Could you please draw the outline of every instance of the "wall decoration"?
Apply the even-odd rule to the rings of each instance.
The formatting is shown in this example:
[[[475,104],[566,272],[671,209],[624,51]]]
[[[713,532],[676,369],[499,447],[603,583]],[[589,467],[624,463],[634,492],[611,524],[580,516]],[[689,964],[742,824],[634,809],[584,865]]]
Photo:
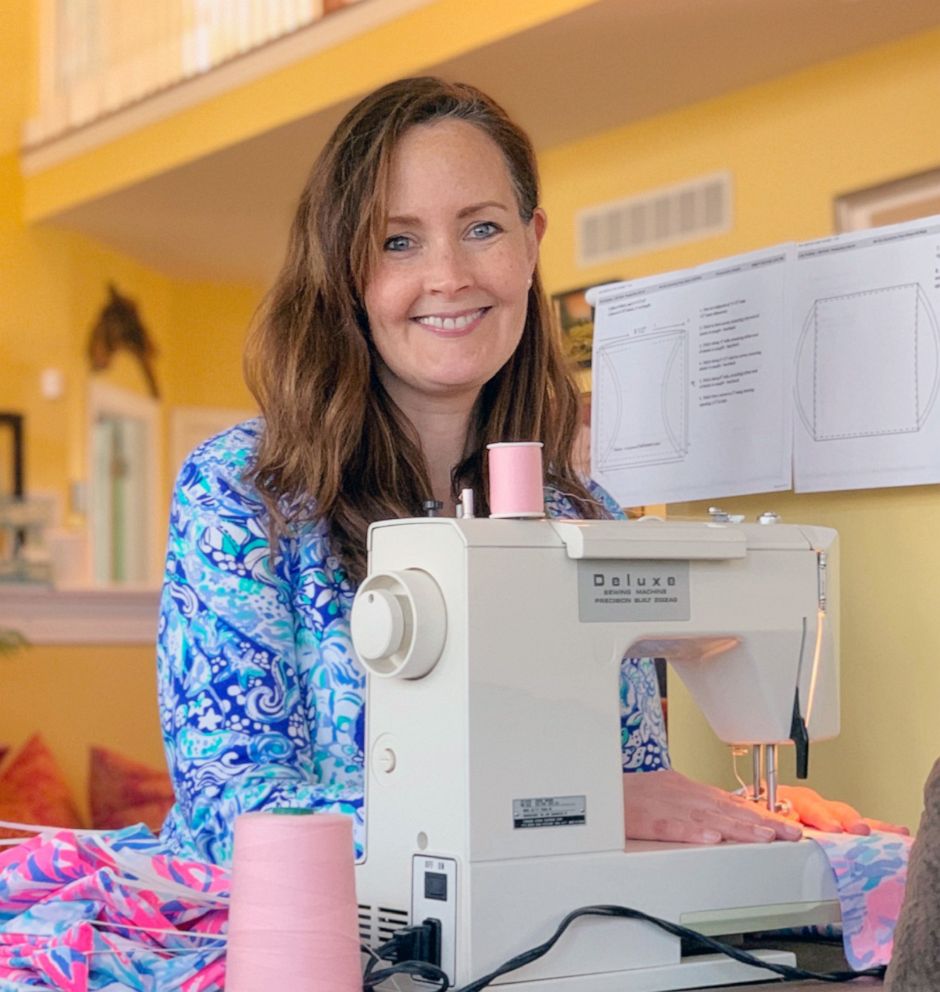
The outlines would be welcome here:
[[[91,331],[88,352],[92,370],[99,371],[108,368],[115,353],[123,349],[135,356],[140,363],[150,394],[154,398],[160,398],[153,363],[156,350],[139,316],[136,304],[133,300],[121,294],[113,284],[109,284],[109,298]]]
[[[846,193],[836,197],[834,201],[835,230],[840,233],[888,225],[940,214],[940,167],[928,171],[902,177],[880,184]]]
[[[23,419],[21,414],[10,412],[0,412],[0,499],[13,497],[18,498],[24,495]]]
[[[577,368],[590,369],[592,359],[593,323],[593,310],[586,298],[586,290],[592,287],[586,286],[553,294],[552,301],[561,331],[564,352]]]
[[[20,521],[19,504],[24,494],[23,415],[12,412],[0,412],[0,581],[13,572],[16,557],[25,539],[25,532]]]

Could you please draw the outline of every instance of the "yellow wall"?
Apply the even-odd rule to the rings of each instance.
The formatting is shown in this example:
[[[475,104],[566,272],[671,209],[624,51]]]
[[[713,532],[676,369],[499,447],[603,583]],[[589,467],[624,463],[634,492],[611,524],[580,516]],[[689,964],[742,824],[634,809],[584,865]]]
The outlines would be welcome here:
[[[169,326],[166,331],[165,348],[170,360],[166,362],[164,381],[167,407],[191,404],[214,407],[254,408],[255,404],[242,378],[242,353],[245,334],[254,310],[260,299],[260,290],[253,287],[199,284],[177,284],[171,298]]]
[[[940,31],[920,36],[550,151],[541,158],[550,231],[542,245],[547,284],[556,290],[678,268],[741,251],[831,233],[834,195],[940,165]],[[789,494],[720,500],[723,507],[751,515],[774,508],[786,519],[834,526],[841,532],[843,732],[838,740],[818,745],[810,756],[813,785],[857,804],[872,814],[916,824],[922,783],[934,759],[940,756],[940,663],[940,614],[933,602],[940,585],[940,496],[935,485],[900,489],[808,495]],[[588,270],[575,268],[574,214],[580,208],[721,169],[732,171],[735,191],[735,224],[728,234]],[[728,758],[675,680],[671,681],[673,754],[680,769],[732,785]],[[708,503],[670,508],[670,513],[704,515]]]
[[[177,282],[105,247],[73,234],[23,223],[23,188],[18,161],[20,126],[27,113],[33,37],[28,4],[4,2],[0,49],[4,92],[0,112],[0,410],[24,412],[26,419],[26,473],[29,490],[55,493],[66,521],[78,524],[81,518],[68,512],[69,483],[86,477],[85,399],[91,375],[85,355],[88,333],[105,300],[108,280],[137,301],[143,319],[158,348],[157,371],[167,413],[172,405],[252,407],[240,375],[240,355],[244,332],[259,295],[258,289]],[[143,761],[163,762],[156,713],[153,647],[37,646],[0,660],[0,743],[17,744],[41,727],[83,803],[88,743],[110,744]],[[104,375],[109,382],[141,393],[146,390],[138,365],[122,353]],[[66,391],[60,400],[44,400],[39,393],[40,371],[55,366],[65,373]],[[169,493],[170,480],[164,471],[163,492]]]
[[[940,165],[940,121],[935,108],[940,95],[940,31],[931,31],[904,42],[875,49],[678,111],[542,153],[540,162],[550,223],[542,254],[546,283],[560,288],[668,270],[787,240],[807,238],[832,233],[834,195]],[[574,215],[576,209],[724,169],[732,171],[735,189],[735,225],[726,235],[588,269],[575,268]]]

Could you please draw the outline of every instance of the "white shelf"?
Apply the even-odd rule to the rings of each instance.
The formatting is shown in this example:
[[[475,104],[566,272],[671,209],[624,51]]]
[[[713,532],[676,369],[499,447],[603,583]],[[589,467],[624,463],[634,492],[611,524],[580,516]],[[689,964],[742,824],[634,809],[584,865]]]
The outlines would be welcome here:
[[[112,588],[59,590],[46,587],[10,584],[0,586],[0,627],[16,630],[33,645],[130,644],[154,644],[156,639],[158,606],[160,591],[154,588],[140,589],[122,589]]]

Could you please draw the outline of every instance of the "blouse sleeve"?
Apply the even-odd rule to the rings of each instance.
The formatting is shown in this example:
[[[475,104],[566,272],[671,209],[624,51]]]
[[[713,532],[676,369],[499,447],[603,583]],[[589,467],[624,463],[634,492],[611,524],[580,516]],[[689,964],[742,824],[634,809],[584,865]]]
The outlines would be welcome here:
[[[361,681],[348,665],[343,678],[323,672],[342,637],[344,587],[338,570],[324,560],[315,560],[300,578],[301,552],[296,541],[284,541],[274,558],[263,525],[263,504],[241,479],[256,437],[251,430],[237,428],[201,446],[182,467],[172,502],[166,569],[158,632],[158,680],[162,733],[177,800],[163,828],[163,839],[176,851],[223,864],[230,860],[235,817],[243,812],[285,806],[352,814],[357,842],[362,838],[362,798]]]
[[[622,766],[625,772],[650,771],[670,768],[665,721],[655,661],[650,658],[636,658],[624,657],[621,667],[620,694]],[[588,480],[588,490],[614,519],[625,519],[625,513],[609,493],[592,480]],[[577,516],[569,500],[564,500],[566,507],[561,507],[556,494],[547,498],[546,503],[550,516]]]

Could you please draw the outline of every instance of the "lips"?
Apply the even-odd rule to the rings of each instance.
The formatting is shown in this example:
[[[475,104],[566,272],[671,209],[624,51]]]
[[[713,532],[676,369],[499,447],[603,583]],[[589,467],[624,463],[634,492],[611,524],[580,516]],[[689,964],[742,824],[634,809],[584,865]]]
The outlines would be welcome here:
[[[487,312],[488,306],[451,314],[426,314],[412,318],[415,322],[428,329],[440,334],[457,335],[471,331]]]

